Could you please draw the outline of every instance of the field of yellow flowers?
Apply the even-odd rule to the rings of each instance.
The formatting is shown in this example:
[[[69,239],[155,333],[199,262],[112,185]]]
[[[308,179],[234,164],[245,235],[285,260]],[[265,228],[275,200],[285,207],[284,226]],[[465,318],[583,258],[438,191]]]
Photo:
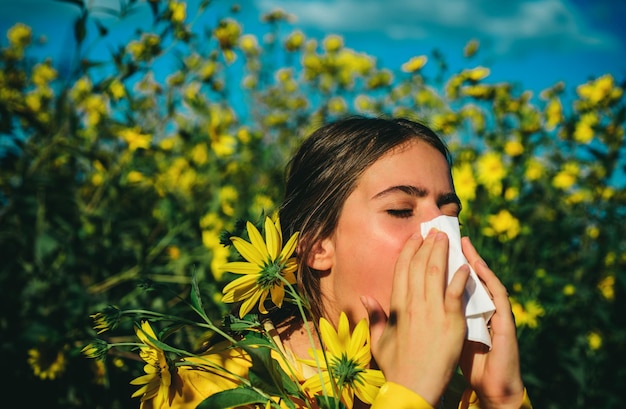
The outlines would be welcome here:
[[[89,315],[110,305],[185,314],[177,300],[188,297],[192,272],[198,278],[208,311],[217,321],[225,311],[218,299],[223,282],[216,266],[227,261],[228,250],[220,244],[220,233],[234,229],[238,219],[258,220],[281,199],[284,167],[292,151],[311,130],[328,121],[349,114],[405,116],[427,122],[445,138],[454,155],[453,175],[463,204],[463,229],[509,289],[518,329],[524,379],[535,407],[548,409],[617,408],[624,400],[626,349],[626,175],[624,80],[605,75],[581,84],[556,84],[537,95],[508,83],[491,83],[489,67],[472,66],[472,56],[481,49],[474,41],[466,46],[467,69],[430,78],[421,73],[425,64],[437,64],[432,56],[415,56],[397,70],[381,66],[375,57],[345,47],[341,37],[310,38],[290,28],[287,16],[279,10],[263,16],[268,35],[261,39],[245,32],[234,9],[213,27],[195,27],[194,16],[211,8],[206,0],[198,10],[188,10],[182,1],[150,1],[154,19],[153,29],[112,52],[107,62],[82,59],[61,75],[56,62],[31,57],[37,34],[25,24],[15,24],[0,43],[0,306],[0,351],[9,380],[2,390],[28,390],[19,397],[21,407],[76,408],[133,408],[139,405],[128,382],[142,370],[136,354],[112,354],[104,362],[84,359],[79,352],[95,335]],[[76,49],[79,53],[91,25],[90,10],[83,5],[76,26]],[[134,338],[131,327],[120,326],[105,336],[114,343]],[[199,340],[182,332],[178,343],[192,346]],[[153,68],[168,61],[168,74],[160,79]]]

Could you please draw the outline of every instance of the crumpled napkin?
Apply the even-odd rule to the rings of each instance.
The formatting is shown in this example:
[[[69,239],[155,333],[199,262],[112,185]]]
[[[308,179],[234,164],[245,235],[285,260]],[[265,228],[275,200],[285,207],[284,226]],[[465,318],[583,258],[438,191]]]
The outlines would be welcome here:
[[[487,325],[489,320],[495,311],[495,306],[491,298],[480,280],[470,265],[470,276],[467,282],[463,298],[463,305],[467,322],[467,332],[466,337],[468,340],[480,342],[486,345],[491,349],[491,337]],[[433,227],[446,233],[449,240],[448,265],[448,282],[450,282],[454,274],[462,264],[469,264],[462,251],[461,244],[461,238],[458,218],[449,216],[441,215],[429,221],[421,224],[421,233],[424,238]]]

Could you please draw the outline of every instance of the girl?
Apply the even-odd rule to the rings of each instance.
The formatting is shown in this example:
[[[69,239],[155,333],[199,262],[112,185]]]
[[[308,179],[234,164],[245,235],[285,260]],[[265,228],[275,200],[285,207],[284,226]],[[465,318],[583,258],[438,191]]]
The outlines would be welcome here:
[[[279,210],[284,238],[299,232],[297,280],[299,290],[311,303],[312,320],[322,317],[337,327],[343,311],[353,326],[364,318],[368,320],[371,335],[372,367],[382,370],[385,381],[370,408],[431,408],[435,407],[526,408],[531,407],[521,378],[515,326],[506,290],[475,250],[467,237],[462,239],[463,253],[493,297],[496,310],[490,322],[492,348],[465,339],[466,323],[462,308],[462,295],[470,272],[467,264],[458,269],[449,285],[446,279],[448,242],[446,234],[433,229],[424,239],[420,233],[420,224],[441,215],[458,217],[461,207],[452,182],[450,155],[445,145],[433,131],[423,125],[404,119],[351,117],[322,127],[305,140],[289,164],[285,198]],[[287,308],[269,314],[283,348],[297,357],[306,358],[311,345],[303,323],[295,315],[284,317]],[[218,387],[203,388],[197,381],[192,394],[183,383],[183,393],[161,406],[193,407]],[[460,366],[468,389],[454,396],[456,370]],[[356,399],[354,408],[371,406]],[[149,400],[143,407],[152,407]],[[246,364],[240,372],[245,375]]]

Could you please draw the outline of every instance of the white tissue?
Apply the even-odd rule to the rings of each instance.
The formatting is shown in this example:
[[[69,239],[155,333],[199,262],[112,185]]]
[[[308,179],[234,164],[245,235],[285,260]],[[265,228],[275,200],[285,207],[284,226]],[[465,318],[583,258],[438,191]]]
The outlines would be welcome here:
[[[467,323],[467,333],[466,337],[468,340],[480,342],[491,348],[491,338],[487,325],[489,320],[495,311],[495,306],[491,298],[482,284],[472,267],[470,265],[470,276],[467,282],[463,298],[463,306]],[[430,221],[421,224],[421,233],[424,238],[433,227],[446,233],[449,240],[448,265],[448,284],[455,273],[462,264],[469,264],[462,251],[460,231],[458,218],[444,215],[436,217]]]

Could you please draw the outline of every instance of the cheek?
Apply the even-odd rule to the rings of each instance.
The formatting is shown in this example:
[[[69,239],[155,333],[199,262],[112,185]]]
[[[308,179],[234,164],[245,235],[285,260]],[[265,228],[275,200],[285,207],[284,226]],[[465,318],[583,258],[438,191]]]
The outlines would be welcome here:
[[[360,304],[359,295],[366,295],[376,299],[388,314],[391,295],[395,265],[399,254],[406,240],[401,237],[384,235],[375,237],[371,236],[359,246],[354,248],[350,255],[346,255],[344,260],[349,260],[350,266],[345,265],[346,269],[341,270],[347,275],[343,276],[348,280],[341,286],[354,293],[356,299]]]

